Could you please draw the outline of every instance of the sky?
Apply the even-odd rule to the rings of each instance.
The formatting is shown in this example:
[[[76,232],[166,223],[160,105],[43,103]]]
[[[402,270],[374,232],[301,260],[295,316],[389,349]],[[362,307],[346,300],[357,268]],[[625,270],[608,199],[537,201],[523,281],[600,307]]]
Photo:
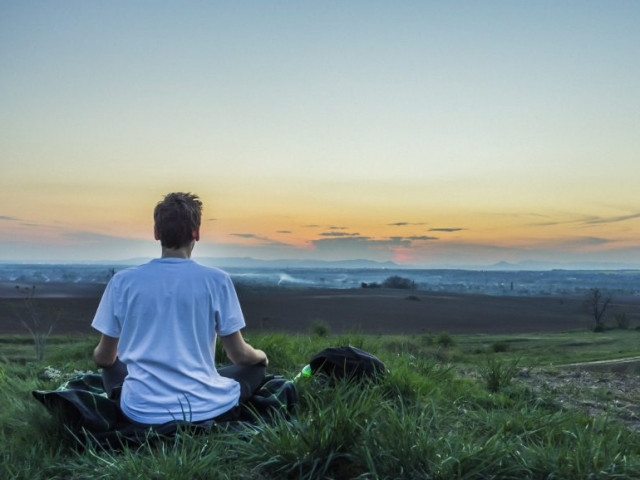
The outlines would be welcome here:
[[[410,265],[488,265],[498,262],[605,262],[640,266],[640,2],[634,1],[333,1],[0,1],[0,261],[96,261],[158,256],[160,247],[153,239],[152,207],[169,191],[197,192],[205,204],[200,239],[193,256],[336,260],[361,258]]]

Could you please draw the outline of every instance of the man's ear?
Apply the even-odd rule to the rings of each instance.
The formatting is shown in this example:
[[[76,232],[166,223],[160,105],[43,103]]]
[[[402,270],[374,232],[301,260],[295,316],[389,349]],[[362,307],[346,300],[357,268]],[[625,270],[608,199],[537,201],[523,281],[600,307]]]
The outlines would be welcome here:
[[[156,240],[160,240],[160,238],[158,230],[156,225],[154,225],[154,239]]]
[[[192,237],[195,241],[199,241],[200,234],[199,231],[199,227],[198,229],[194,229],[192,232]]]

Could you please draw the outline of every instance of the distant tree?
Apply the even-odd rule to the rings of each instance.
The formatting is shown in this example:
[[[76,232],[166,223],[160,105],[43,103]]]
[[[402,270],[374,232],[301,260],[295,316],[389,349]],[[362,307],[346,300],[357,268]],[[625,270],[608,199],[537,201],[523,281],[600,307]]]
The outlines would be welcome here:
[[[594,331],[598,331],[600,332],[605,330],[605,326],[604,319],[606,311],[612,300],[612,296],[608,294],[605,296],[599,288],[591,288],[587,296],[586,303],[587,307],[593,316],[595,322]]]
[[[396,275],[387,278],[383,281],[382,286],[386,288],[405,289],[415,289],[415,282],[410,279],[402,277]]]
[[[116,271],[113,267],[109,269],[106,276],[107,282],[111,280],[111,278],[115,275]]]

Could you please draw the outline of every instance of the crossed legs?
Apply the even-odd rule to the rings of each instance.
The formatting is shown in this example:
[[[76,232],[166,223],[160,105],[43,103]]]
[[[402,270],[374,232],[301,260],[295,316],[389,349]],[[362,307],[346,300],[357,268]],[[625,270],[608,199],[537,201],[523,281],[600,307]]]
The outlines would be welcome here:
[[[219,375],[236,380],[240,385],[241,389],[240,402],[244,402],[250,398],[264,382],[266,373],[266,367],[262,365],[247,366],[235,365],[229,365],[218,369]],[[127,374],[127,366],[118,359],[112,366],[103,368],[102,373],[103,384],[108,396],[111,397],[114,390],[121,387]]]

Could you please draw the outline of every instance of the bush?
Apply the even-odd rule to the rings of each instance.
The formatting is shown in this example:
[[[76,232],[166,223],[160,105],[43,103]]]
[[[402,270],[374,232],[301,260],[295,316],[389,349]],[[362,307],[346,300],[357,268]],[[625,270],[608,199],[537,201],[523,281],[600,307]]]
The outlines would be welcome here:
[[[424,333],[426,334],[422,334],[419,338],[421,344],[427,346],[433,345],[434,341],[434,335],[430,333]]]
[[[619,329],[628,329],[630,325],[630,320],[624,311],[623,313],[616,314],[615,317],[616,324]]]
[[[324,321],[320,320],[315,320],[312,325],[310,329],[312,334],[320,337],[324,337],[328,336],[330,332],[330,328],[329,324]]]
[[[492,352],[497,353],[505,352],[508,350],[509,346],[510,345],[506,342],[502,341],[496,341],[491,344],[490,349]]]
[[[455,342],[453,338],[449,333],[445,332],[440,332],[436,338],[435,343],[445,348],[447,348],[455,344]]]
[[[493,393],[497,392],[502,388],[509,385],[518,371],[518,359],[511,362],[505,363],[495,359],[494,357],[487,357],[486,363],[479,371],[480,377],[483,379],[488,390]]]
[[[384,280],[382,284],[383,288],[406,289],[415,289],[415,282],[410,279],[398,276],[391,276]]]

